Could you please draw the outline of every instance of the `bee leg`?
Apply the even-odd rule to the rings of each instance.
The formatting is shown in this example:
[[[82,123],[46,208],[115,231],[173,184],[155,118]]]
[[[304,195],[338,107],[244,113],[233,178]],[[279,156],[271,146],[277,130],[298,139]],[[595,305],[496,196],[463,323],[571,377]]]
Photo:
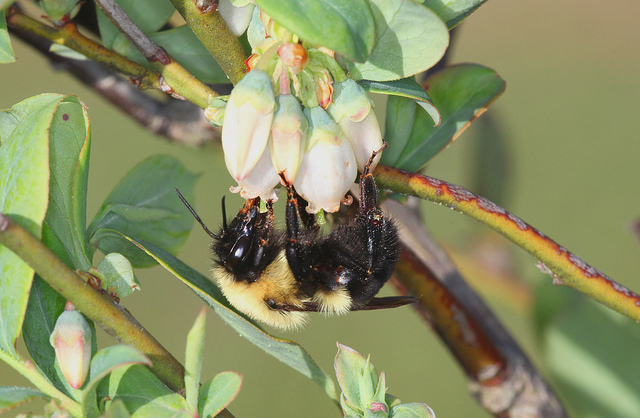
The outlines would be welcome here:
[[[385,142],[381,148],[373,152],[364,168],[363,172],[360,177],[360,192],[359,211],[362,213],[366,213],[376,208],[378,199],[376,183],[370,170],[370,168],[376,156],[382,152],[388,145]]]
[[[307,282],[302,279],[309,277],[311,269],[311,246],[317,235],[318,229],[314,224],[314,218],[304,211],[304,204],[291,185],[287,185],[287,191],[286,216],[287,236],[288,238],[285,252],[289,266],[294,276],[298,281]]]

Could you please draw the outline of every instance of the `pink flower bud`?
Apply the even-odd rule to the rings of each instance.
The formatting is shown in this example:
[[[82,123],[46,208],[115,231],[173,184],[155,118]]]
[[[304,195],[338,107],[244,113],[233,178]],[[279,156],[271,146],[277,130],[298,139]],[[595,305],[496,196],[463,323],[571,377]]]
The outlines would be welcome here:
[[[254,167],[264,152],[270,133],[275,107],[275,99],[270,77],[266,72],[255,69],[247,74],[234,88],[227,103],[222,130],[222,143],[227,167],[231,175],[238,181],[242,181]]]
[[[334,212],[339,209],[340,203],[355,180],[357,172],[355,158],[349,142],[343,139],[343,133],[322,107],[305,108],[304,113],[309,121],[309,127],[307,135],[307,149],[305,153],[297,176],[294,183],[296,190],[309,204],[307,210],[311,213],[317,213],[321,208],[327,212]]]
[[[276,98],[277,108],[275,113],[270,144],[271,158],[274,166],[277,173],[282,173],[286,181],[290,184],[292,184],[297,175],[304,153],[305,143],[308,126],[308,122],[297,99],[291,95],[281,95]]]
[[[80,388],[83,384],[88,373],[91,359],[91,339],[92,331],[87,321],[78,311],[72,310],[65,310],[58,318],[55,326],[50,338],[50,343],[54,348],[57,361],[64,376],[70,386],[76,389]]]
[[[308,61],[308,52],[306,48],[297,43],[284,43],[278,49],[278,55],[284,64],[291,68],[291,69],[294,74],[298,74],[301,70],[305,68]]]

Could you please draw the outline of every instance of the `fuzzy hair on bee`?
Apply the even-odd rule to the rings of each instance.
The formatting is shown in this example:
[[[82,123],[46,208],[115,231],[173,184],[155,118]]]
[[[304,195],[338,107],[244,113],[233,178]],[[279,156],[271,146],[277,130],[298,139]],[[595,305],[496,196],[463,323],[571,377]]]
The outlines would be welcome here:
[[[394,308],[415,302],[412,297],[374,297],[391,276],[400,253],[400,246],[396,227],[377,205],[377,186],[368,168],[379,151],[373,153],[360,179],[360,199],[355,216],[345,223],[337,225],[328,235],[322,237],[314,216],[306,212],[306,203],[295,191],[292,185],[287,186],[286,231],[275,230],[273,208],[270,201],[266,202],[266,212],[260,212],[260,198],[247,200],[237,215],[227,224],[223,198],[223,226],[217,234],[211,232],[180,193],[176,190],[180,198],[203,228],[213,238],[212,247],[215,265],[212,269],[213,280],[234,307],[254,320],[281,329],[297,329],[305,324],[311,311],[329,314],[344,314],[350,311]]]

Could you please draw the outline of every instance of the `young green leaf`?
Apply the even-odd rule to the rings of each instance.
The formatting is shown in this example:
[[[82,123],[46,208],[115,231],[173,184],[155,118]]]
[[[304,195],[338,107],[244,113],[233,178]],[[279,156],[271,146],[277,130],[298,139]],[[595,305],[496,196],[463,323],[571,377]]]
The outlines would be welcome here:
[[[427,405],[423,403],[407,403],[401,404],[392,407],[390,412],[389,417],[398,418],[436,418],[434,411]]]
[[[32,388],[20,387],[0,387],[0,414],[1,414],[39,397],[48,399],[48,396],[41,392]]]
[[[0,64],[15,62],[15,55],[13,51],[8,33],[5,16],[5,12],[2,10],[0,10]]]
[[[173,254],[177,253],[184,243],[193,223],[193,217],[185,210],[182,203],[175,194],[174,187],[178,187],[187,199],[192,200],[193,187],[196,176],[190,172],[174,157],[163,155],[157,155],[148,158],[136,166],[119,182],[106,199],[88,229],[89,241],[104,253],[118,252],[125,256],[136,267],[147,267],[156,263],[142,251],[124,239],[113,235],[107,236],[101,233],[102,228],[116,229],[125,233],[131,237],[149,242],[168,251]]]
[[[215,416],[232,402],[239,392],[242,382],[242,374],[230,371],[219,373],[210,381],[202,385],[199,396],[199,415],[203,417],[211,417]]]
[[[334,364],[337,379],[345,399],[348,403],[349,407],[359,410],[362,415],[369,407],[370,402],[378,382],[378,376],[374,366],[358,352],[337,342],[338,350]]]
[[[432,10],[444,21],[449,29],[451,29],[455,27],[484,3],[488,0],[450,0],[445,2],[441,0],[424,0],[423,4]]]
[[[317,364],[301,346],[291,341],[276,338],[264,332],[258,327],[229,307],[217,287],[209,280],[193,269],[165,251],[151,244],[139,241],[135,244],[142,248],[160,264],[193,290],[200,297],[230,326],[250,342],[269,354],[311,379],[323,388],[330,398],[337,401],[334,384],[332,380],[321,370]],[[113,231],[111,232],[127,237],[123,234]],[[133,242],[132,238],[127,238]]]
[[[111,253],[106,255],[104,259],[99,264],[97,268],[102,274],[102,287],[109,292],[113,292],[119,299],[130,295],[136,290],[140,290],[140,284],[135,275],[131,264],[127,258],[118,253]]]
[[[376,32],[375,45],[366,62],[362,63],[347,62],[347,69],[355,80],[364,79],[380,81],[386,81],[406,78],[429,69],[441,59],[449,43],[449,34],[446,26],[438,16],[428,8],[411,0],[369,0],[375,21]]]
[[[0,148],[0,212],[9,215],[36,236],[40,238],[42,225],[47,206],[49,181],[49,129],[53,115],[65,96],[54,94],[46,94],[30,98],[5,111],[6,115],[2,120],[4,126],[0,130],[3,136]],[[15,356],[15,342],[21,330],[28,299],[28,292],[33,276],[33,270],[17,256],[5,247],[0,245],[0,289],[2,289],[2,302],[0,306],[0,349]]]
[[[129,411],[134,411],[138,417],[161,417],[192,416],[185,413],[187,407],[185,399],[165,386],[146,366],[135,364],[117,368],[110,373],[107,378],[102,379],[97,390],[97,398],[102,399],[108,396],[113,401],[120,399]]]
[[[77,269],[86,270],[92,265],[87,251],[86,230],[86,200],[90,147],[90,125],[85,106],[77,97],[69,96],[60,103],[53,117],[49,132],[49,150],[50,171],[49,204],[45,220],[51,231],[64,248],[72,262],[71,266]]]
[[[130,346],[122,344],[108,347],[97,352],[91,361],[90,372],[83,391],[82,402],[82,406],[86,416],[99,416],[100,412],[97,400],[97,388],[102,379],[106,377],[111,372],[121,367],[126,367],[135,364],[151,366],[151,361],[138,350]]]
[[[255,0],[257,6],[285,28],[312,44],[327,47],[356,62],[364,62],[369,56],[374,45],[375,25],[371,10],[366,0]]]
[[[462,64],[447,68],[429,77],[425,83],[425,87],[442,116],[442,122],[439,127],[434,127],[432,119],[423,109],[415,107],[415,111],[411,134],[402,147],[403,137],[396,145],[390,137],[390,148],[395,148],[388,158],[383,155],[384,164],[390,165],[410,171],[417,171],[439,152],[445,148],[462,133],[471,122],[486,110],[489,105],[504,91],[505,83],[493,70],[483,66],[474,64]],[[412,106],[401,102],[408,99],[399,99],[388,112],[397,112],[403,107]],[[398,146],[403,150],[398,152]],[[390,160],[392,155],[396,160]]]
[[[186,399],[189,412],[195,415],[198,410],[198,401],[200,385],[200,380],[204,350],[205,334],[206,312],[203,307],[187,336],[187,340],[185,360],[185,379]]]

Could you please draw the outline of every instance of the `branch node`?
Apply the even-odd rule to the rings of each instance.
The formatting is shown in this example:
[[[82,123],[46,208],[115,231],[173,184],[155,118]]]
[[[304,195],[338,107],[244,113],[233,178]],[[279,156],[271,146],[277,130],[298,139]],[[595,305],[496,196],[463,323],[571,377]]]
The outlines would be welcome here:
[[[146,59],[151,63],[158,61],[163,65],[169,65],[171,62],[171,58],[163,47],[159,46],[158,46],[154,52]]]

